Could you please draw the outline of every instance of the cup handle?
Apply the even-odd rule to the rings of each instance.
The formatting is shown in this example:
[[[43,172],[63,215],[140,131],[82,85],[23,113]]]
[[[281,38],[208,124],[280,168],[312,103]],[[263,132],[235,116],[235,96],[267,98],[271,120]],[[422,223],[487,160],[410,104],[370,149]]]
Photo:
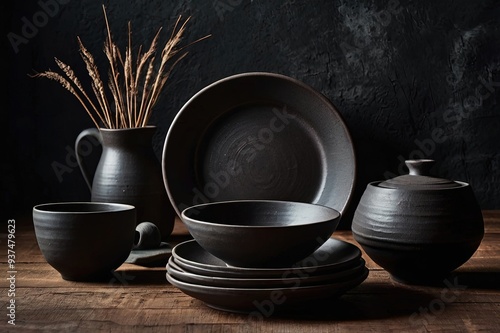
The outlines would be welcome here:
[[[81,142],[85,137],[89,136],[95,138],[102,146],[102,137],[100,131],[96,128],[90,128],[82,131],[78,136],[75,142],[75,149],[77,162],[83,177],[88,186],[89,190],[92,190],[92,181],[89,176],[89,174],[84,161],[80,153]]]

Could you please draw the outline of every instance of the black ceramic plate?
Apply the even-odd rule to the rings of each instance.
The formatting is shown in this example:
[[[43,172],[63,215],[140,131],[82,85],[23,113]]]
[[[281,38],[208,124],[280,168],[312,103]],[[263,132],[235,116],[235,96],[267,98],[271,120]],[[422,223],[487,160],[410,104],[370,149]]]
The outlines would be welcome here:
[[[337,297],[362,283],[368,277],[368,271],[365,267],[359,274],[351,279],[341,282],[311,286],[296,286],[285,288],[228,288],[209,286],[187,283],[176,279],[167,272],[166,277],[171,284],[192,297],[199,299],[209,306],[216,309],[233,312],[242,312],[246,313],[260,310],[256,306],[256,304],[268,303],[277,298],[280,300],[279,304],[274,304],[276,307],[283,308],[313,304],[319,300]]]
[[[228,77],[211,84],[194,95],[182,108],[173,121],[165,139],[162,158],[163,179],[171,202],[179,216],[183,209],[198,204],[217,201],[249,199],[261,199],[294,201],[314,203],[333,208],[343,213],[351,197],[355,179],[356,164],[353,143],[345,123],[334,105],[323,95],[301,82],[283,75],[268,73],[245,73]]]
[[[289,268],[247,268],[228,266],[221,260],[206,251],[194,240],[190,240],[179,244],[174,247],[172,251],[172,256],[176,264],[187,271],[198,274],[210,276],[250,278],[280,278],[284,276],[298,276],[302,273],[309,275],[316,275],[337,272],[352,267],[358,263],[361,256],[361,251],[357,246],[338,239],[330,238],[318,249],[308,257]]]
[[[365,260],[359,259],[356,265],[337,272],[314,275],[303,274],[300,276],[291,276],[293,277],[284,276],[273,278],[241,278],[219,277],[195,274],[184,270],[180,267],[170,258],[166,266],[168,274],[177,279],[189,283],[208,286],[236,288],[271,288],[315,285],[336,283],[357,278],[363,271],[365,267]]]

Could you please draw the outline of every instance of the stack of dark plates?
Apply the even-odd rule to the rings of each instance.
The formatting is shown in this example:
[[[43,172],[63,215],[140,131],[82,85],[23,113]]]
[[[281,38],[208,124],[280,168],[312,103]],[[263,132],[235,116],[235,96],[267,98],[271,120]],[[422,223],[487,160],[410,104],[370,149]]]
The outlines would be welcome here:
[[[300,306],[338,296],[362,283],[368,274],[360,249],[356,246],[331,237],[336,229],[353,193],[356,171],[356,161],[353,142],[346,124],[337,109],[324,95],[296,79],[273,73],[252,72],[233,75],[212,83],[194,95],[182,108],[173,121],[166,136],[162,159],[163,178],[171,204],[188,229],[194,240],[179,244],[173,250],[167,266],[167,279],[174,287],[214,308],[236,312],[255,312],[264,306],[268,310]]]
[[[259,307],[272,305],[272,308],[287,308],[336,297],[357,286],[367,278],[368,271],[362,258],[360,249],[354,245],[335,238],[330,238],[318,249],[308,257],[290,267],[274,268],[246,268],[230,266],[220,259],[207,252],[194,240],[187,241],[174,247],[172,255],[167,265],[167,280],[173,285],[185,293],[202,301],[210,307],[225,311],[250,313],[255,311],[259,311]]]

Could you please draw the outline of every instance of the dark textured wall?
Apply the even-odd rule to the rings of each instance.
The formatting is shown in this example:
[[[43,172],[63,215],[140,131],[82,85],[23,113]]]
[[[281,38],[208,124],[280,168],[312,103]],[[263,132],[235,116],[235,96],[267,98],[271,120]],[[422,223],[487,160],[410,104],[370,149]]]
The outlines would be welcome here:
[[[500,208],[500,27],[500,6],[496,1],[320,0],[265,1],[261,0],[191,0],[183,1],[136,0],[132,1],[104,1],[116,40],[124,45],[127,20],[132,22],[134,41],[147,44],[160,26],[169,31],[177,15],[192,16],[186,35],[186,42],[210,33],[213,37],[192,47],[187,58],[176,67],[151,122],[159,127],[155,140],[155,148],[159,157],[170,121],[186,101],[201,88],[223,77],[246,71],[266,71],[280,73],[299,79],[326,95],[338,108],[346,120],[356,144],[359,166],[357,187],[351,210],[355,207],[367,182],[404,173],[403,159],[429,157],[438,160],[433,172],[440,176],[470,182],[482,207],[486,209]],[[27,77],[28,73],[56,68],[53,56],[71,65],[83,76],[85,71],[77,50],[76,36],[80,36],[85,45],[96,57],[99,65],[106,65],[102,49],[105,28],[100,1],[55,0],[23,1],[2,3],[4,37],[2,43],[8,61],[2,65],[8,83],[2,122],[8,126],[3,132],[1,202],[3,211],[30,210],[34,203],[64,200],[87,200],[89,194],[72,155],[73,144],[78,132],[93,125],[76,100],[56,83]],[[54,169],[54,162],[67,166],[66,172],[58,176]]]

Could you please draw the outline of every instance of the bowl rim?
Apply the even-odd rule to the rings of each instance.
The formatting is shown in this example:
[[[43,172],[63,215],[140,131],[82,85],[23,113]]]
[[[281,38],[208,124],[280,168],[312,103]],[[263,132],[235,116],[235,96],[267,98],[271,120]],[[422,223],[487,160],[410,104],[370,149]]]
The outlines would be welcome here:
[[[187,221],[204,225],[236,228],[241,229],[259,229],[261,228],[266,229],[281,228],[285,226],[289,228],[326,223],[335,221],[339,221],[342,215],[339,211],[333,208],[318,204],[305,202],[278,200],[266,200],[260,199],[256,200],[248,199],[242,200],[231,200],[212,202],[195,205],[184,209],[181,213],[181,219],[184,223]],[[313,206],[335,215],[329,218],[318,220],[306,220],[306,221],[290,225],[234,225],[205,221],[190,217],[185,214],[190,210],[203,209],[204,207],[211,206],[232,204],[233,203],[275,203],[280,205],[289,204],[308,206]]]
[[[136,209],[133,205],[121,203],[103,202],[79,201],[68,201],[66,202],[52,202],[35,205],[33,208],[33,212],[41,213],[58,214],[91,214],[114,213],[132,211]],[[78,206],[89,205],[98,206],[105,207],[103,206],[113,207],[113,210],[103,210],[87,211],[83,210],[65,211],[61,211],[45,209],[43,208],[65,206],[67,205],[74,205]]]

